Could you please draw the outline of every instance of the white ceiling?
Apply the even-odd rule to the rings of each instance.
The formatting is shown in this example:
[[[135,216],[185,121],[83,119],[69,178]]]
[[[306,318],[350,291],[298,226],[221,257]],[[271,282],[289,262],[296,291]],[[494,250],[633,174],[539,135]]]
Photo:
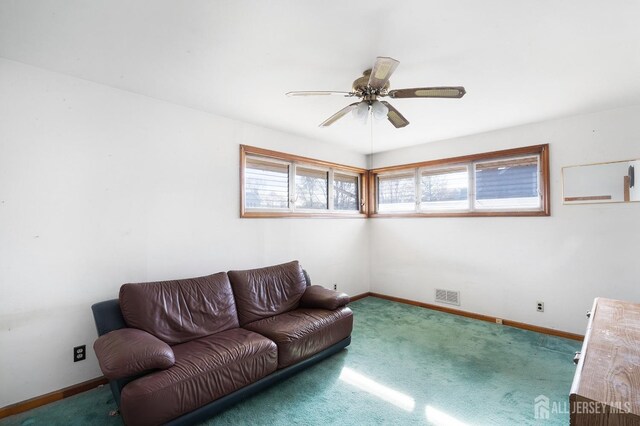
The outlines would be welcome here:
[[[430,1],[327,0],[317,1],[287,0],[48,0],[0,0],[0,56],[209,112],[337,144],[364,153],[371,152],[370,127],[357,124],[349,115],[329,128],[318,128],[319,123],[353,100],[339,97],[287,98],[283,93],[293,90],[350,90],[351,82],[373,63],[376,56],[391,56],[401,62],[391,80],[391,88],[451,85],[464,85],[468,94],[462,99],[400,99],[391,101],[412,124],[397,130],[386,121],[374,123],[373,151],[380,151],[559,117],[640,103],[640,0],[452,0]]]

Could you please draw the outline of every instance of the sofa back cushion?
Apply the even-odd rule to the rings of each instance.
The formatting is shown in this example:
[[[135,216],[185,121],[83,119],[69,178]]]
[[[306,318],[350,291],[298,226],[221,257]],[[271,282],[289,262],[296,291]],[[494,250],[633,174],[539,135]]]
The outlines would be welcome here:
[[[287,263],[263,268],[240,271],[232,271],[228,273],[235,297],[239,320],[241,326],[254,321],[286,312],[297,308],[301,298],[306,288],[306,281],[301,267],[297,260]]]
[[[203,277],[157,282],[126,284],[121,286],[119,300],[123,316],[128,326],[143,330],[172,345],[209,335],[239,326],[235,302],[227,274],[223,272]]]

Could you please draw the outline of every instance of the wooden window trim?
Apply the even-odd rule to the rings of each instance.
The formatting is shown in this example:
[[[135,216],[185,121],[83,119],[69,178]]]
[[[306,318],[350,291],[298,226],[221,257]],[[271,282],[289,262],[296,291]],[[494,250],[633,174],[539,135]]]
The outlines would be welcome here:
[[[246,145],[240,145],[240,218],[392,218],[457,217],[511,217],[534,216],[550,216],[550,187],[549,144],[536,145],[442,159],[425,161],[368,170],[361,168],[300,156],[280,152]],[[382,173],[448,165],[455,166],[460,164],[514,156],[523,156],[525,155],[540,155],[540,177],[541,209],[533,211],[481,211],[459,212],[419,212],[397,213],[379,213],[375,211],[377,204],[376,178],[378,174]],[[360,193],[364,198],[364,204],[358,213],[339,211],[334,210],[318,212],[246,211],[244,205],[245,197],[244,170],[247,155],[253,155],[271,158],[277,160],[330,168],[339,171],[360,175]]]
[[[370,170],[368,182],[368,217],[376,218],[421,217],[493,217],[526,216],[550,216],[550,184],[549,161],[549,144],[538,145],[462,156],[386,167]],[[458,212],[433,212],[377,213],[376,208],[378,204],[376,185],[376,178],[380,173],[397,172],[405,170],[413,170],[428,167],[452,165],[482,161],[507,157],[524,156],[526,155],[540,155],[540,183],[541,209],[533,211],[480,211]]]
[[[362,218],[367,218],[369,211],[368,195],[369,174],[366,169],[300,156],[280,152],[246,145],[240,145],[240,218],[343,218],[347,219]],[[316,212],[304,211],[300,212],[282,211],[249,211],[245,209],[245,178],[244,173],[247,155],[252,155],[270,158],[277,160],[296,163],[304,167],[305,165],[333,169],[338,172],[342,172],[359,175],[360,186],[359,190],[360,198],[364,198],[364,206],[361,207],[359,212],[354,212],[335,210],[325,210]]]

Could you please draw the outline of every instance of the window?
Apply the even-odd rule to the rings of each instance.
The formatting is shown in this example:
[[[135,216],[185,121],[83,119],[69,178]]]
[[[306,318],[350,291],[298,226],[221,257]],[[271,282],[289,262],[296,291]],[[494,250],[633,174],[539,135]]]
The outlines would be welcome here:
[[[389,167],[368,171],[364,169],[242,145],[240,149],[241,205],[241,217],[388,217],[523,216],[546,216],[550,215],[549,196],[549,163],[548,144]]]
[[[469,205],[468,198],[468,193],[469,175],[467,166],[458,166],[456,167],[437,169],[422,169],[420,176],[421,201],[420,206],[421,211],[440,211],[462,210],[467,209]]]
[[[359,177],[357,176],[335,172],[333,181],[334,189],[334,208],[337,210],[355,211],[359,210]]]
[[[548,145],[535,146],[428,162],[379,169],[371,171],[375,184],[375,210],[371,216],[500,216],[549,215]]]
[[[415,208],[415,177],[414,173],[393,173],[391,174],[378,176],[377,180],[378,194],[378,207],[379,211],[384,212],[413,211]]]
[[[289,200],[289,187],[288,182],[289,166],[278,162],[266,161],[256,158],[248,158],[246,162],[245,175],[246,206],[249,208],[266,209],[278,209],[287,208]]]
[[[241,146],[241,217],[276,217],[309,216],[366,217],[366,200],[364,199],[367,171],[362,169],[246,146]]]
[[[531,156],[527,157],[474,163],[475,175],[476,194],[474,208],[479,209],[539,209],[541,200],[539,189],[539,171],[538,156]]]
[[[296,187],[295,204],[297,208],[308,209],[328,209],[328,178],[329,172],[324,170],[319,170],[300,167],[296,167],[295,179]]]

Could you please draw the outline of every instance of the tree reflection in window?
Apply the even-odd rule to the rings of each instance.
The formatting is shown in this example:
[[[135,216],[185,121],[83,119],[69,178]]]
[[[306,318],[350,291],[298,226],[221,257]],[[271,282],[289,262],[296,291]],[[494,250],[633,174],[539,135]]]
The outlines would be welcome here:
[[[328,209],[328,172],[320,170],[305,168],[301,167],[297,167],[295,180],[296,188],[296,208],[311,209]]]

